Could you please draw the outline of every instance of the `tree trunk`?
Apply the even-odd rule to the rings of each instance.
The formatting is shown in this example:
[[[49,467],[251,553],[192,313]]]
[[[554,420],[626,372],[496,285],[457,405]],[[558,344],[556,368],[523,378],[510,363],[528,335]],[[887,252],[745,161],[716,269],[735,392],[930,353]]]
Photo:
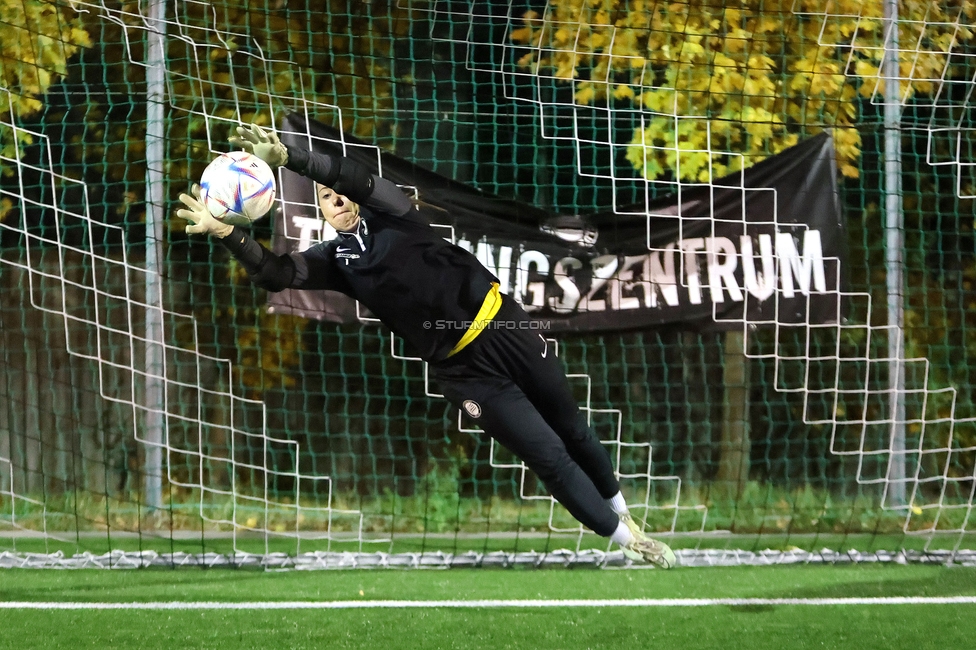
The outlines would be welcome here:
[[[724,347],[724,379],[725,395],[721,442],[721,450],[716,487],[721,490],[727,490],[730,496],[739,497],[748,479],[750,468],[750,440],[748,424],[748,403],[747,366],[744,345],[744,334],[740,331],[730,331],[725,334]]]

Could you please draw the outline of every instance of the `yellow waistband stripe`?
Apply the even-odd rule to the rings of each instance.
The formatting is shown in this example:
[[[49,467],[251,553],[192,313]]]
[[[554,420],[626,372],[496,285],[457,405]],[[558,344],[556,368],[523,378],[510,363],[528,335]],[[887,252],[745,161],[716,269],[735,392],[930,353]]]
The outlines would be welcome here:
[[[487,326],[492,320],[500,309],[502,301],[502,296],[500,292],[498,283],[493,283],[488,293],[474,320],[468,328],[462,337],[447,356],[452,356],[460,351],[474,340]]]

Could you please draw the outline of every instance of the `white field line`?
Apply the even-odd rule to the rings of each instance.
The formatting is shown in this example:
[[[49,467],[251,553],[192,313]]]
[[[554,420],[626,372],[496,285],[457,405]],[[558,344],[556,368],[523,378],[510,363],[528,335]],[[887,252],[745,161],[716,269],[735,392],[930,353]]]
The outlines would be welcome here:
[[[0,601],[0,609],[67,610],[264,610],[353,609],[440,608],[540,608],[565,607],[569,608],[648,607],[771,606],[814,606],[976,604],[976,596],[955,596],[949,597],[779,598],[655,599],[535,600],[436,600],[418,601],[396,600],[329,601],[180,602],[56,602]]]

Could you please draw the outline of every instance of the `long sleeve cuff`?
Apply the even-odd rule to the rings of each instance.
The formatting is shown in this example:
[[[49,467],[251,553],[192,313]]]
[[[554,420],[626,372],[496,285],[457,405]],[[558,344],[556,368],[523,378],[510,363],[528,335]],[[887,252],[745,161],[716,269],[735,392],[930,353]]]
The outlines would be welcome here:
[[[285,145],[288,153],[288,158],[285,164],[285,168],[304,176],[308,166],[309,155],[309,151],[305,149],[291,146]]]
[[[249,237],[245,231],[236,226],[232,229],[231,233],[219,240],[235,257],[241,252],[246,241]]]
[[[265,249],[242,228],[235,226],[229,235],[219,240],[228,250],[245,268],[250,274],[259,271],[264,261]]]

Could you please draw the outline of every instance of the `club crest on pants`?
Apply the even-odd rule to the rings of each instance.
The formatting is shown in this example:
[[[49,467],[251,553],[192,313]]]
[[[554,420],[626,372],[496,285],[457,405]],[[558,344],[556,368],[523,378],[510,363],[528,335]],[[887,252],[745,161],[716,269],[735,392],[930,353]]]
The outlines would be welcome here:
[[[482,409],[478,403],[472,400],[465,400],[462,405],[464,409],[470,417],[474,418],[478,418],[482,413]]]

